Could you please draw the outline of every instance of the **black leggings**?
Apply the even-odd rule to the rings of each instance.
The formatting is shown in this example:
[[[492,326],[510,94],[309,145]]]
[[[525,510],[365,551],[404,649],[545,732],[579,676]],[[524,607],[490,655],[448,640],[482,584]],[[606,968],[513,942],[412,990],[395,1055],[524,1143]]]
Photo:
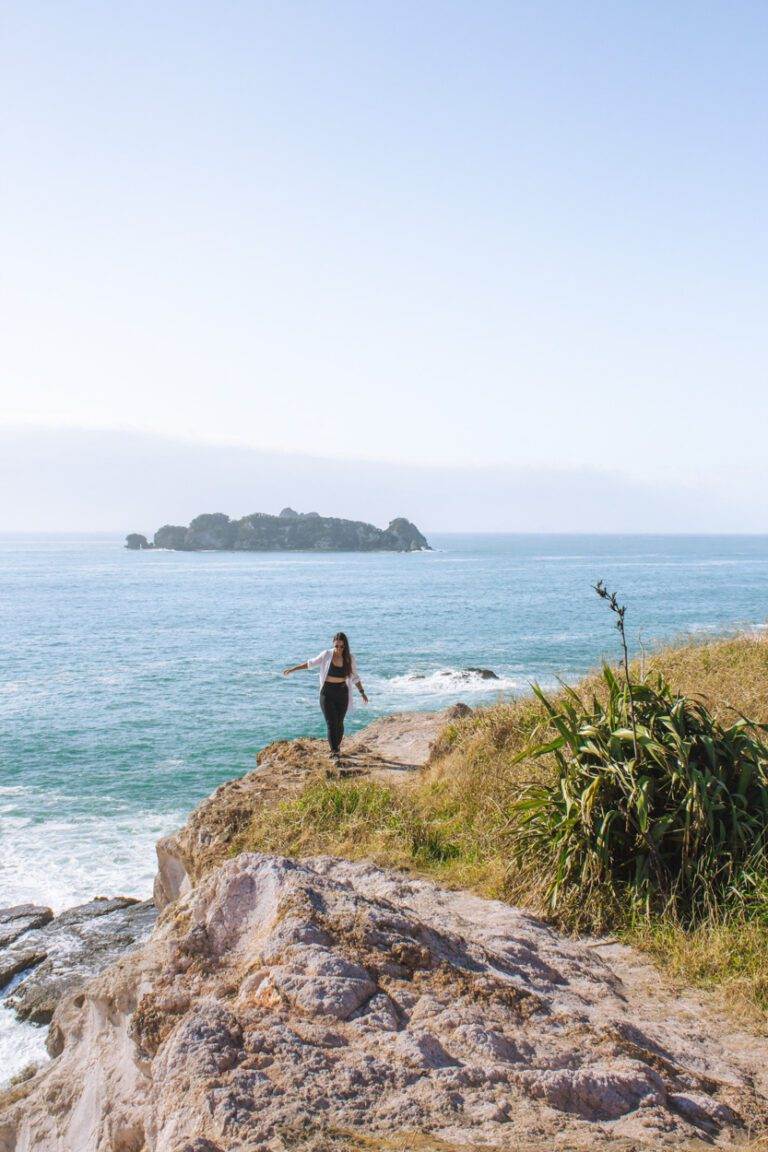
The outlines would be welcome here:
[[[324,683],[320,692],[320,705],[327,724],[327,733],[329,745],[332,752],[338,752],[344,732],[344,718],[349,704],[349,690],[347,684],[332,684]]]

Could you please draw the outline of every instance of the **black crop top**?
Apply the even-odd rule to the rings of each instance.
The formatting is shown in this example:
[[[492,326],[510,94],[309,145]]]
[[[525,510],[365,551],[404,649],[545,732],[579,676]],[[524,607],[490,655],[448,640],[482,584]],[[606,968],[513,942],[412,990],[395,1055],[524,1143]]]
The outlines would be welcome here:
[[[326,674],[326,679],[331,676],[338,677],[344,677],[346,680],[346,674],[343,665],[339,666],[334,665],[332,660]]]

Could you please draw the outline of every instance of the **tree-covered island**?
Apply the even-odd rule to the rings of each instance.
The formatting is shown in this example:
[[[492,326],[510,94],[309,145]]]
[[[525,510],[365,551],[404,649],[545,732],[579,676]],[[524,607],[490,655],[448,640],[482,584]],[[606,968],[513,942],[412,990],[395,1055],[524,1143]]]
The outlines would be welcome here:
[[[427,540],[414,524],[402,517],[393,519],[385,530],[368,523],[320,515],[316,512],[300,513],[286,507],[277,516],[264,513],[253,513],[235,521],[223,513],[202,514],[193,519],[189,526],[165,525],[156,531],[151,543],[145,535],[131,533],[126,538],[126,547],[131,550],[162,549],[191,551],[203,550],[274,551],[393,551],[406,552],[431,550]]]

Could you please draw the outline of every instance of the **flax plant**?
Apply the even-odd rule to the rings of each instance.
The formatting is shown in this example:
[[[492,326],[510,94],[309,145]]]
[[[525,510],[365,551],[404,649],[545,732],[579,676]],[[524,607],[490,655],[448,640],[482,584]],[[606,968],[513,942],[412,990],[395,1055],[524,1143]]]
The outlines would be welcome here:
[[[673,693],[662,674],[650,675],[626,688],[606,664],[601,675],[608,691],[586,702],[570,687],[553,703],[538,686],[534,690],[556,734],[553,740],[527,748],[516,758],[550,756],[556,765],[553,780],[526,786],[512,806],[512,854],[516,864],[545,886],[545,900],[550,912],[576,926],[601,928],[621,915],[634,916],[666,911],[693,924],[754,883],[754,873],[762,871],[768,834],[768,747],[761,736],[765,728],[742,717],[728,727],[715,718],[703,702]]]
[[[616,616],[616,627],[620,634],[623,653],[622,665],[624,673],[629,703],[629,709],[633,735],[633,744],[635,759],[638,757],[636,720],[630,673],[628,647],[626,639],[625,623],[626,605],[619,605],[616,592],[610,593],[601,579],[593,587],[597,594],[608,603],[609,608]]]

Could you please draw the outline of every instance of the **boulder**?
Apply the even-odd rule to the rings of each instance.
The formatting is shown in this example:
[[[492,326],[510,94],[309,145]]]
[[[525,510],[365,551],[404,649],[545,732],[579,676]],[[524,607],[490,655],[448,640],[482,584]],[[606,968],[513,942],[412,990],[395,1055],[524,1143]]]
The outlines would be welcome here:
[[[458,702],[445,710],[444,714],[447,720],[463,719],[473,713],[473,709],[469,706],[462,702]]]
[[[46,958],[47,953],[42,948],[32,948],[16,947],[11,949],[5,949],[0,952],[0,994],[15,976],[24,971],[33,967]]]

